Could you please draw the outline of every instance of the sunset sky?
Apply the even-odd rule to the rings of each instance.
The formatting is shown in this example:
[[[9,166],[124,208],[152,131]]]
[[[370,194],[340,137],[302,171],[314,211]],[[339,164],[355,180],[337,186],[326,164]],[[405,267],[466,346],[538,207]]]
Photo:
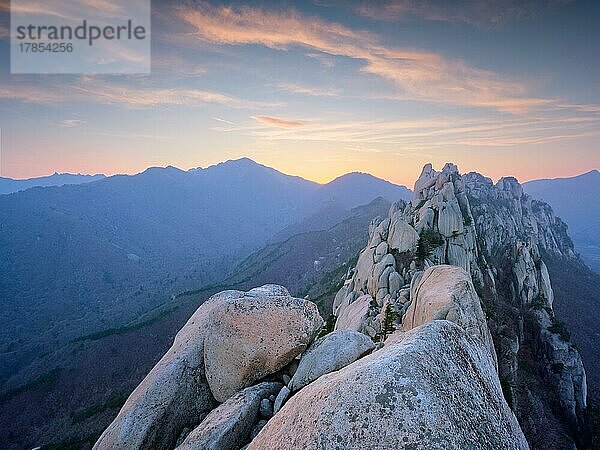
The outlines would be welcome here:
[[[1,146],[0,176],[19,178],[46,175],[55,171],[90,173],[136,173],[148,167],[170,165],[186,169],[246,156],[282,171],[324,183],[348,171],[368,172],[397,183],[412,185],[423,164],[430,162],[439,167],[446,161],[454,161],[463,172],[476,170],[494,178],[511,174],[522,180],[575,175],[600,166],[600,1],[514,0],[464,0],[456,2],[407,0],[380,2],[329,0],[227,3],[190,1],[152,2],[152,75],[10,75],[7,1],[2,0],[0,16],[0,112]],[[119,8],[117,0],[88,0],[98,8]]]

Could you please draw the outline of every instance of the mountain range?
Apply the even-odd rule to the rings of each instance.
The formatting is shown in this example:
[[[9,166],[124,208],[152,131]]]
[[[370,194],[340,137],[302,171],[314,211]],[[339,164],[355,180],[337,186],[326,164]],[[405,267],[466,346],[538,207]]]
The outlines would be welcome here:
[[[2,366],[4,370],[0,396],[1,428],[7,430],[0,437],[12,449],[54,443],[46,448],[89,448],[129,394],[172,342],[174,335],[190,315],[210,294],[225,289],[247,289],[266,283],[285,284],[293,295],[309,298],[318,304],[324,318],[329,314],[333,298],[366,241],[371,218],[387,215],[391,201],[410,198],[410,191],[366,174],[351,173],[324,185],[292,177],[244,158],[201,169],[152,168],[136,176],[117,176],[78,186],[38,188],[0,197],[0,243],[5,252],[0,259],[0,297],[3,303]],[[547,260],[557,300],[556,307],[574,333],[575,341],[583,348],[584,357],[594,354],[596,314],[589,309],[597,295],[598,275],[574,264]]]
[[[26,179],[16,179],[0,177],[0,195],[21,191],[34,187],[43,187],[58,186],[87,183],[99,180],[105,178],[104,174],[89,175],[62,173],[55,173],[49,176]]]
[[[0,197],[0,298],[2,302],[0,317],[5,325],[0,333],[0,376],[7,387],[17,385],[23,379],[16,373],[37,357],[81,336],[124,324],[140,316],[172,294],[219,281],[250,253],[262,247],[280,231],[335,204],[338,215],[380,196],[391,201],[409,196],[410,190],[366,174],[350,174],[323,185],[285,174],[244,158],[218,164],[207,168],[184,171],[173,167],[151,168],[135,176],[117,175],[82,184],[32,188]]]
[[[574,177],[537,180],[528,182],[523,184],[524,191],[533,197],[547,202],[552,206],[556,214],[562,218],[569,226],[569,233],[574,243],[576,249],[582,256],[588,265],[600,273],[600,171],[593,170]]]

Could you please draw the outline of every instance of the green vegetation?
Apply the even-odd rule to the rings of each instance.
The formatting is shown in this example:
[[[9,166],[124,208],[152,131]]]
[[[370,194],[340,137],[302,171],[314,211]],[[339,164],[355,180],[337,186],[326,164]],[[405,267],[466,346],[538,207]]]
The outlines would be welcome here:
[[[500,377],[500,382],[503,394],[506,401],[510,408],[512,409],[513,407],[512,397],[513,387],[509,381],[505,378],[504,377]]]
[[[388,303],[385,310],[385,315],[384,320],[382,324],[382,340],[386,339],[388,335],[392,334],[396,329],[394,324],[395,320],[399,318],[399,313],[393,309],[392,310],[391,304]]]
[[[120,408],[125,402],[128,396],[124,394],[120,394],[112,393],[104,403],[97,403],[89,407],[78,410],[71,413],[71,417],[73,424],[79,423],[98,414],[103,412],[109,409]]]
[[[358,254],[351,259],[337,268],[324,274],[318,284],[319,286],[328,287],[325,292],[324,292],[314,299],[310,299],[320,307],[322,307],[321,302],[325,299],[335,294],[340,290],[344,283],[343,275],[347,272],[350,267],[355,267],[358,260]],[[312,286],[309,286],[308,289],[309,291]],[[297,295],[303,297],[305,295]]]
[[[71,343],[86,341],[95,341],[111,335],[116,335],[123,334],[140,329],[155,323],[162,318],[170,314],[179,308],[178,306],[170,309],[166,309],[154,316],[146,320],[120,327],[112,328],[93,333],[79,337],[71,341]]]
[[[57,443],[49,444],[41,446],[41,450],[78,450],[82,448],[88,448],[92,446],[97,440],[100,436],[101,432],[97,432],[88,435],[82,438],[72,438],[66,439]]]
[[[337,318],[335,315],[330,315],[326,320],[324,325],[319,334],[318,337],[322,337],[334,331],[334,329]]]
[[[593,396],[589,399],[588,406],[586,411],[586,415],[589,428],[591,431],[591,438],[592,444],[590,448],[600,448],[600,406],[598,406],[598,401],[597,397]]]
[[[472,220],[471,218],[466,211],[462,211],[463,220],[464,226],[468,226],[472,225]]]
[[[570,333],[566,325],[561,321],[554,316],[552,319],[552,325],[548,329],[551,333],[558,334],[561,340],[565,342],[570,342]]]
[[[443,244],[443,239],[441,235],[437,232],[432,229],[429,228],[421,230],[418,241],[417,250],[417,259],[422,262],[430,255],[435,248]]]
[[[543,296],[539,295],[534,299],[533,299],[529,306],[531,308],[529,309],[538,310],[536,311],[544,310],[550,315],[552,314],[552,310],[550,307],[546,306],[546,301]]]
[[[414,256],[411,251],[399,252],[398,248],[390,248],[389,252],[394,258],[396,262],[396,267],[402,268],[403,267],[408,267],[412,261]]]
[[[1,394],[0,395],[0,403],[4,402],[14,397],[19,394],[27,391],[32,389],[43,388],[48,388],[52,386],[56,381],[59,373],[62,369],[57,367],[37,377],[31,381],[17,388],[9,390]]]

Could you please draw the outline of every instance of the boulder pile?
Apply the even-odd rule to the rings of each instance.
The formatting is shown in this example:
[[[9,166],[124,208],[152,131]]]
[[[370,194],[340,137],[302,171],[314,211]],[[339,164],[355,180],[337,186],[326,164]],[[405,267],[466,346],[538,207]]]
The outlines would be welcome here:
[[[562,331],[553,309],[553,291],[542,255],[549,252],[565,258],[575,257],[564,226],[548,206],[526,197],[516,179],[504,178],[495,183],[479,174],[460,175],[456,166],[448,163],[439,173],[427,164],[415,185],[413,201],[393,204],[387,217],[372,220],[368,243],[360,254],[355,268],[349,270],[333,303],[334,331],[325,326],[314,302],[292,297],[283,286],[267,285],[247,291],[224,291],[213,296],[197,310],[176,337],[172,347],[138,386],[96,444],[95,449],[218,449],[222,450],[369,449],[427,448],[432,449],[528,449],[527,439],[537,448],[553,448],[552,437],[543,432],[544,417],[550,417],[567,444],[575,444],[586,401],[586,378],[579,354]]]
[[[227,291],[214,295],[198,309],[178,334],[172,347],[130,396],[116,418],[98,440],[94,449],[141,449],[152,448],[186,450],[365,448],[396,449],[410,444],[430,448],[464,448],[470,442],[486,442],[491,448],[526,449],[527,444],[516,420],[503,398],[493,356],[488,347],[484,331],[474,332],[470,320],[442,321],[480,307],[477,296],[452,297],[464,293],[465,274],[461,273],[453,287],[448,277],[456,276],[448,271],[445,276],[422,285],[418,294],[428,301],[438,296],[434,308],[448,312],[444,318],[435,311],[413,309],[419,323],[389,335],[380,350],[368,335],[352,329],[340,329],[327,334],[315,303],[293,297],[282,286],[268,285],[248,291]]]

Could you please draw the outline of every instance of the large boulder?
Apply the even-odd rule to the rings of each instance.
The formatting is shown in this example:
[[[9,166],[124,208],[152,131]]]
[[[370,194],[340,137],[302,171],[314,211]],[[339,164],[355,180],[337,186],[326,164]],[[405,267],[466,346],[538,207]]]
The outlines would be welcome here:
[[[267,285],[260,288],[251,290],[243,296],[231,297],[221,307],[212,309],[206,331],[206,338],[204,344],[204,359],[206,375],[210,389],[216,400],[223,402],[240,390],[284,367],[307,348],[323,325],[323,320],[320,316],[316,305],[310,301],[291,297],[284,287]]]
[[[206,380],[203,353],[205,338],[205,331],[210,321],[209,317],[212,310],[219,309],[230,299],[243,298],[246,293],[239,291],[225,291],[215,295],[201,305],[175,337],[173,345],[133,392],[127,400],[117,416],[96,442],[94,449],[126,449],[173,448],[178,437],[183,429],[192,427],[217,405]]]
[[[325,374],[338,370],[346,366],[355,361],[374,348],[373,342],[365,335],[356,331],[346,330],[338,330],[316,340],[311,345],[303,355],[301,360],[295,373],[291,380],[290,387],[292,391],[297,391]]]
[[[325,375],[301,390],[286,403],[280,412],[271,419],[249,446],[247,450],[344,449],[370,448],[395,450],[402,448],[453,449],[479,448],[496,449],[528,449],[528,445],[512,412],[505,401],[493,361],[485,347],[456,324],[445,320],[431,322],[407,332],[398,332],[389,339],[384,348],[369,355],[336,372]]]
[[[340,314],[336,321],[335,330],[345,329],[359,331],[363,328],[364,322],[368,317],[369,313],[369,306],[373,298],[369,295],[362,295],[353,302],[341,309]]]
[[[397,211],[392,218],[387,242],[390,248],[396,249],[397,251],[401,253],[409,251],[416,251],[419,238],[419,235],[415,229],[409,224],[406,221],[403,217],[401,211]]]
[[[402,320],[402,330],[409,330],[436,319],[444,319],[452,321],[462,327],[468,334],[481,340],[496,362],[496,355],[484,312],[470,276],[465,270],[459,267],[447,265],[431,266],[412,280],[411,287],[411,303]]]
[[[237,450],[249,443],[251,432],[259,417],[260,405],[262,400],[277,393],[282,387],[282,383],[272,382],[264,382],[242,390],[215,409],[188,435],[182,444],[178,446],[176,450]]]

